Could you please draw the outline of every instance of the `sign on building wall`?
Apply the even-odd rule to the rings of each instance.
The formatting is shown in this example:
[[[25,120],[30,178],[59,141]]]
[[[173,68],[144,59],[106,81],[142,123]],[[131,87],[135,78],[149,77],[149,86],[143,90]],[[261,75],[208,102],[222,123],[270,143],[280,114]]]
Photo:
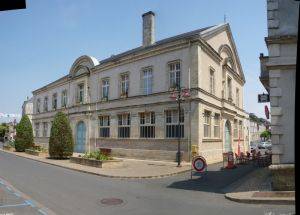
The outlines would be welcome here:
[[[264,94],[258,94],[258,103],[261,103],[270,102],[270,99],[269,94],[266,94],[262,93]]]

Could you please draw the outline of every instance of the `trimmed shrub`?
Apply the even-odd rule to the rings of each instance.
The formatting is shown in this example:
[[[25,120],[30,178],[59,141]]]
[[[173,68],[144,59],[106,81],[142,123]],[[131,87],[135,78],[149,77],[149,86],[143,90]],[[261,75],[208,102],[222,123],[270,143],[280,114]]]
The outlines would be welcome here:
[[[72,132],[69,121],[67,117],[64,113],[60,112],[58,112],[55,116],[51,129],[49,143],[49,154],[50,158],[61,159],[67,158],[71,156],[72,156],[73,152],[74,143],[73,139]]]
[[[16,127],[16,135],[15,144],[15,148],[17,152],[24,152],[26,148],[27,149],[34,146],[33,135],[33,131],[31,123],[29,117],[26,115],[24,115],[21,119],[21,120]]]

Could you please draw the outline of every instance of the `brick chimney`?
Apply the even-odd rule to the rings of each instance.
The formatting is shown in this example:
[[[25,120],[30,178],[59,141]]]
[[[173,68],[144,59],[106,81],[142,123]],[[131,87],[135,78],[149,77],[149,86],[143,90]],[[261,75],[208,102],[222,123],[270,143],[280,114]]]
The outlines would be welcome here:
[[[147,12],[142,15],[143,21],[143,46],[148,46],[154,43],[155,42],[155,38],[154,34],[155,34],[154,30],[155,18],[155,13],[151,11],[150,11],[148,12]]]

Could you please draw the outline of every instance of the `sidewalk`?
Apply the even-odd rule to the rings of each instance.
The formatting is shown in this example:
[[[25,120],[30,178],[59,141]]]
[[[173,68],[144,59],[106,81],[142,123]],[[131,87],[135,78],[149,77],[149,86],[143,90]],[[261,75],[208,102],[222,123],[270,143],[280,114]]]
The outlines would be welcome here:
[[[271,182],[270,173],[268,167],[264,168],[259,168],[245,176],[231,185],[230,186],[230,190],[225,194],[225,198],[234,201],[243,203],[266,204],[295,204],[295,191],[271,191]]]
[[[47,159],[46,156],[36,156],[27,154],[23,152],[13,152],[0,149],[0,151],[12,154],[21,157],[52,165],[61,167],[82,172],[88,173],[105,177],[118,178],[133,178],[159,178],[166,177],[178,174],[184,172],[189,171],[191,167],[189,163],[183,162],[181,168],[177,167],[177,162],[171,162],[143,160],[129,159],[122,158],[123,162],[100,168],[93,167],[72,163],[68,160],[57,160]]]

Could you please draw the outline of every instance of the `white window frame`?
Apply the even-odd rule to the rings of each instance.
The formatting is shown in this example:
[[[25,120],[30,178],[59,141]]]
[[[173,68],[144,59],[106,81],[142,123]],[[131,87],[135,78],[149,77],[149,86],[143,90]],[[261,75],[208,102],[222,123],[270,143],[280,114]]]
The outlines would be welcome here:
[[[125,113],[121,114],[118,114],[118,138],[130,138],[131,122],[130,113]]]
[[[129,73],[124,73],[120,75],[120,95],[122,96],[126,96],[127,98],[129,91]]]
[[[58,106],[57,93],[54,93],[52,96],[52,109],[55,110],[59,107],[56,106]]]
[[[139,114],[140,116],[140,138],[155,138],[155,112],[143,112]]]
[[[38,114],[39,113],[41,112],[40,107],[41,109],[41,103],[40,99],[37,99],[36,109],[38,110],[36,110]]]
[[[236,106],[239,107],[240,107],[240,95],[239,88],[236,88]]]
[[[165,134],[166,138],[170,139],[177,138],[180,136],[180,138],[184,138],[184,116],[184,110],[182,109],[180,110],[181,114],[180,118],[178,119],[178,110],[176,109],[165,110]],[[180,128],[178,128],[178,120],[180,121]]]
[[[227,80],[227,88],[228,96],[228,100],[232,100],[232,80],[228,75]]]
[[[61,106],[63,107],[67,107],[68,98],[67,95],[67,90],[63,90],[62,92],[61,99]]]
[[[238,137],[238,120],[236,119],[234,119],[234,123],[232,124],[234,124],[233,129],[234,127],[233,132],[234,135],[233,135],[236,140]]]
[[[40,124],[41,123],[37,122],[35,124],[35,137],[39,137],[40,131]]]
[[[177,88],[181,86],[181,62],[179,61],[173,61],[175,62],[170,62],[168,63],[169,79],[169,87],[172,88]]]
[[[102,79],[101,83],[102,85],[101,90],[102,88],[102,92],[101,95],[102,99],[107,99],[107,100],[109,99],[109,95],[110,81],[108,78],[104,78],[106,79]]]
[[[214,137],[216,138],[220,138],[220,114],[216,113],[214,115]]]
[[[204,138],[210,138],[211,136],[211,113],[212,115],[211,111],[205,110],[204,113],[203,130]],[[207,131],[208,133],[205,132]]]
[[[77,103],[84,103],[84,90],[85,92],[84,87],[84,83],[79,83],[77,86]]]
[[[152,90],[153,86],[153,71],[152,67],[147,67],[142,70],[142,81],[141,79],[143,88],[143,94],[148,95],[152,93],[153,89]]]
[[[44,98],[43,111],[46,112],[48,111],[48,97],[47,96],[45,97]]]
[[[210,78],[209,83],[210,83],[209,87],[210,85],[210,93],[214,95],[215,95],[215,70],[212,68],[210,68],[210,69],[209,73],[210,72],[209,76]]]
[[[44,122],[42,123],[43,127],[43,137],[47,137],[48,135],[48,123],[46,122]]]
[[[109,138],[110,136],[110,116],[108,115],[103,115],[99,116],[99,137],[104,138]]]

